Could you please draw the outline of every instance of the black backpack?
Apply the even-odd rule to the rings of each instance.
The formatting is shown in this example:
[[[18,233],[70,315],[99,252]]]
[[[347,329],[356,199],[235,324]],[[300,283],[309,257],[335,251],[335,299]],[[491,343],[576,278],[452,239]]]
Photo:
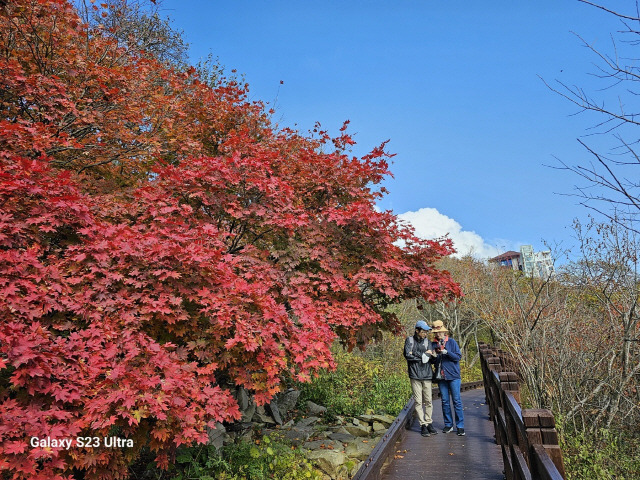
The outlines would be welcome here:
[[[440,361],[441,359],[439,355],[436,359],[436,368],[433,374],[433,381],[439,380],[442,378],[440,372]],[[415,357],[414,349],[416,344],[415,340],[413,336],[409,336],[411,337],[408,337],[411,345],[411,352]],[[432,361],[429,365],[432,370],[434,370],[434,364]],[[403,349],[403,355],[404,353],[404,347]]]

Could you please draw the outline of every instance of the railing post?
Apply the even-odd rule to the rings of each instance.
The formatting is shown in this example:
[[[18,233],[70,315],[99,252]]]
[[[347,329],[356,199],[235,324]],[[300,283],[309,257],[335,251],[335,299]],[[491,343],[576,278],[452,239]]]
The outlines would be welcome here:
[[[494,355],[487,358],[487,372],[489,388],[489,396],[490,416],[492,421],[494,421],[496,417],[498,405],[500,404],[500,399],[499,386],[497,383],[493,374],[494,371],[498,373],[502,371],[502,367],[499,358]]]
[[[521,400],[520,393],[520,388],[517,374],[512,371],[504,371],[499,374],[501,385],[501,389],[505,392],[510,392],[514,397],[519,404]],[[505,403],[506,403],[503,399],[502,404],[504,408]]]
[[[520,388],[516,374],[509,371],[503,371],[498,374],[500,382],[499,388],[500,404],[497,410],[498,417],[494,423],[494,429],[496,433],[496,443],[501,445],[502,449],[505,477],[509,480],[517,479],[513,464],[513,444],[517,445],[518,439],[515,423],[512,417],[511,410],[508,406],[507,391],[513,396],[518,404],[520,400]]]
[[[532,461],[533,445],[541,445],[547,453],[563,478],[566,478],[562,454],[559,444],[558,438],[558,434],[555,428],[555,420],[551,411],[544,409],[526,409],[522,411],[522,418],[526,429],[527,439],[529,445],[527,459],[532,475],[536,474],[536,462]]]
[[[490,417],[494,425],[495,437],[497,445],[502,445],[505,439],[502,431],[500,427],[500,412],[502,404],[502,394],[499,379],[499,375],[502,370],[502,366],[498,357],[497,357],[492,353],[490,357],[487,358],[487,365],[489,389],[489,405]]]
[[[491,355],[489,346],[482,342],[479,343],[479,348],[481,364],[485,394],[485,399],[487,404],[489,404],[489,373],[487,365],[487,360]]]

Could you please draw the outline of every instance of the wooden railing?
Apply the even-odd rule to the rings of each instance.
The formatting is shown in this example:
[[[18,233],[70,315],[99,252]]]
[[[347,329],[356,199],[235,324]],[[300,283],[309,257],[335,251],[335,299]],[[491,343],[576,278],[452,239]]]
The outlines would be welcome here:
[[[379,480],[382,472],[382,467],[389,457],[393,454],[396,443],[402,439],[406,430],[406,425],[413,419],[414,405],[413,399],[408,402],[382,438],[376,445],[370,455],[351,480]]]
[[[480,355],[484,381],[485,393],[489,407],[491,419],[494,424],[496,443],[501,444],[506,480],[560,480],[565,478],[565,473],[562,453],[558,443],[558,436],[553,415],[548,409],[521,409],[518,369],[517,365],[507,353],[484,344],[480,344]]]

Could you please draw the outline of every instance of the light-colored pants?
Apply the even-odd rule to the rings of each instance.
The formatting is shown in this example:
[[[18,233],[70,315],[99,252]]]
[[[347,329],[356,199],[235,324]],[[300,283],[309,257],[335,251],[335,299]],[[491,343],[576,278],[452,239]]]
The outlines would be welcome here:
[[[413,396],[415,403],[415,411],[418,417],[420,425],[428,425],[432,423],[432,382],[429,380],[420,380],[410,379]]]

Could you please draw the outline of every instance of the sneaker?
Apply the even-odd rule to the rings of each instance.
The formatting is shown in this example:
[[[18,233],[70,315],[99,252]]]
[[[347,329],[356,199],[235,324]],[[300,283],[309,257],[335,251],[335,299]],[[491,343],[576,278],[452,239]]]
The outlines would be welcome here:
[[[465,432],[463,428],[459,428],[458,430],[457,428],[457,435],[460,436],[464,436],[465,434]]]
[[[422,425],[421,428],[421,435],[424,437],[429,437],[430,435],[430,434],[426,425]]]
[[[438,433],[436,429],[431,425],[433,424],[428,424],[427,427],[427,431],[431,434],[436,434]]]
[[[448,433],[452,431],[453,429],[453,427],[451,426],[445,426],[443,430],[443,433]]]

